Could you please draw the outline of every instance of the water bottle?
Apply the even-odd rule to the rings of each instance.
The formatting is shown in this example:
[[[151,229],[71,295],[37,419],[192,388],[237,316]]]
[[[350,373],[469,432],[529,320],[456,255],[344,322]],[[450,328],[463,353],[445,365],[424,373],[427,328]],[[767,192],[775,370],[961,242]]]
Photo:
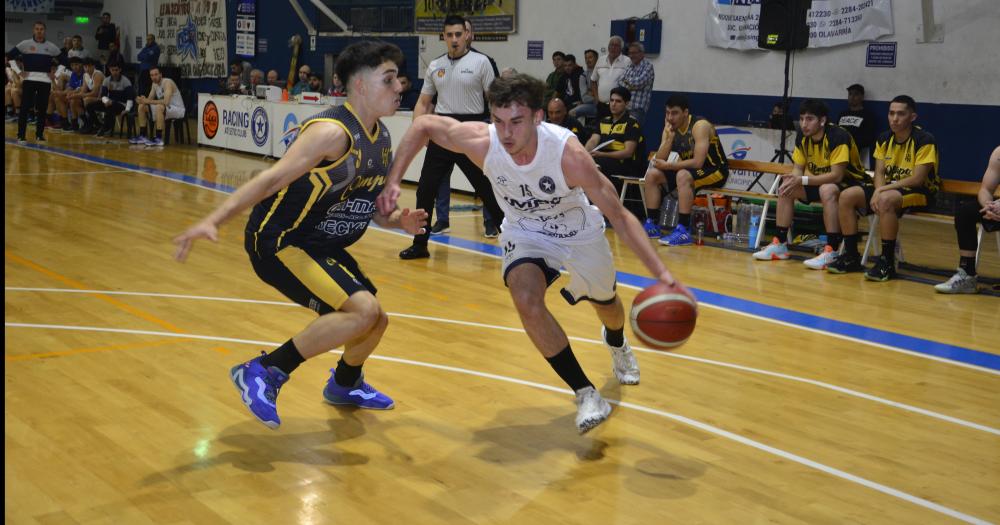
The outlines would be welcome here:
[[[761,215],[757,214],[752,214],[750,218],[748,236],[749,244],[748,242],[750,248],[756,248],[758,239],[757,238]]]
[[[696,233],[695,244],[700,246],[703,245],[703,240],[705,227],[704,222],[698,222],[695,229]]]

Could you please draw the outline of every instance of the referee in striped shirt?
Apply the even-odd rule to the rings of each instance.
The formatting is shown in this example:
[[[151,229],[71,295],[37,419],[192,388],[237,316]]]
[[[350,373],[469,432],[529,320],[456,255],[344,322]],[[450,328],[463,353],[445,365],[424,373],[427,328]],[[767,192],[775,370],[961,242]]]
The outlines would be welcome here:
[[[448,48],[448,52],[432,61],[428,67],[421,93],[414,109],[414,118],[432,113],[462,121],[483,120],[488,110],[484,94],[496,76],[495,66],[487,55],[471,49],[467,34],[466,21],[462,16],[450,15],[444,20],[444,39]],[[488,180],[480,169],[467,156],[450,151],[430,141],[427,147],[417,191],[417,208],[425,210],[428,214],[428,224],[432,224],[431,216],[438,191],[444,178],[450,176],[454,166],[458,165],[482,200],[495,225],[502,223],[503,215]],[[415,236],[411,246],[398,255],[403,259],[429,258],[427,244],[430,236],[429,232]],[[496,237],[495,228],[486,234]],[[432,103],[436,94],[437,104]]]

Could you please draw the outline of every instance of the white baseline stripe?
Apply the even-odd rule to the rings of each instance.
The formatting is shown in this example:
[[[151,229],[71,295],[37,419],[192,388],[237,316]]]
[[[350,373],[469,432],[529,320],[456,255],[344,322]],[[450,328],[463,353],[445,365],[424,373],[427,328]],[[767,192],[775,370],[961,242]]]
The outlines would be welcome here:
[[[774,377],[815,386],[918,414],[966,427],[1000,436],[1000,429],[965,420],[929,410],[828,383],[811,379],[736,364],[633,346],[633,350],[659,356],[680,359]],[[16,287],[5,287],[5,291],[27,291],[57,293],[77,293],[158,297],[258,304],[299,307],[296,303],[258,300],[172,294],[114,291]],[[523,328],[510,327],[435,317],[389,312],[392,317],[415,319],[519,333],[526,333]],[[578,337],[569,336],[570,340],[603,346],[603,341]]]
[[[734,441],[830,475],[846,480],[962,521],[979,525],[990,525],[987,521],[870,480],[846,472],[809,459],[684,416],[632,403],[608,399],[609,403],[669,419],[682,424]],[[231,342],[258,345],[278,346],[280,342],[267,342],[210,336],[161,332],[78,326],[13,323],[5,323],[5,327],[20,328],[34,328],[123,333]],[[374,359],[464,374],[511,383],[547,391],[572,395],[573,392],[567,389],[519,379],[461,368],[386,356],[372,355]]]

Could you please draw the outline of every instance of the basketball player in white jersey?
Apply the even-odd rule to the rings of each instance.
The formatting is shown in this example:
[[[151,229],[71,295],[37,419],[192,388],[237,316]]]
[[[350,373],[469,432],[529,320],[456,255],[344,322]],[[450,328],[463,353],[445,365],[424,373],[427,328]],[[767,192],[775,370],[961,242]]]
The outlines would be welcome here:
[[[377,201],[380,210],[394,209],[399,195],[401,177],[417,152],[430,141],[466,156],[483,169],[504,212],[500,243],[504,248],[503,275],[528,336],[557,373],[576,393],[578,431],[583,434],[605,420],[612,409],[588,380],[571,349],[566,334],[544,304],[546,288],[560,275],[559,268],[566,267],[571,280],[561,293],[571,305],[585,299],[591,303],[604,326],[602,333],[612,356],[614,374],[621,384],[639,383],[639,365],[624,336],[625,311],[615,290],[616,282],[611,250],[604,234],[603,213],[619,235],[658,280],[671,285],[676,282],[652,248],[639,221],[622,207],[611,183],[599,173],[592,158],[570,131],[543,121],[542,103],[544,83],[526,74],[517,74],[495,80],[488,89],[492,124],[431,115],[417,117],[398,146],[387,184]]]

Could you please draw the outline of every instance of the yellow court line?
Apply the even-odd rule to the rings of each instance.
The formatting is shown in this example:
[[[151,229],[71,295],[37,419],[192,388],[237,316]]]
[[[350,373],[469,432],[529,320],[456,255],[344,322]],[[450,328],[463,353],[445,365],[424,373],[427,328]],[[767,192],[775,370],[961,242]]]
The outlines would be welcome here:
[[[128,350],[154,347],[177,343],[194,341],[194,339],[185,339],[171,338],[173,339],[138,343],[126,343],[87,348],[81,348],[59,351],[44,352],[13,356],[9,355],[4,356],[6,362],[12,362],[77,355],[89,353],[105,352],[123,350]]]
[[[167,321],[158,318],[137,308],[131,306],[108,295],[97,293],[90,293],[89,295],[107,302],[120,309],[140,318],[162,327],[174,333],[185,333],[185,332]],[[48,269],[36,263],[5,250],[5,257],[10,260],[65,284],[68,286],[82,290],[88,290],[90,288],[79,282]]]

